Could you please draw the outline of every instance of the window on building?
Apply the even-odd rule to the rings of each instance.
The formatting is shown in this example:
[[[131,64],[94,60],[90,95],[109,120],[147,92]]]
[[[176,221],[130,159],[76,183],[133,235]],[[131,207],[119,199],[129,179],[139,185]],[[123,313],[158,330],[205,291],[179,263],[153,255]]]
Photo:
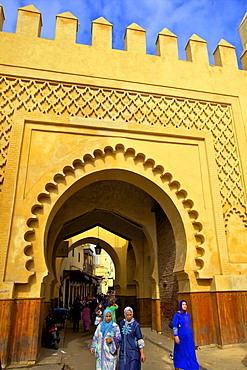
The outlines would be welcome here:
[[[80,253],[78,253],[78,262],[80,262]]]

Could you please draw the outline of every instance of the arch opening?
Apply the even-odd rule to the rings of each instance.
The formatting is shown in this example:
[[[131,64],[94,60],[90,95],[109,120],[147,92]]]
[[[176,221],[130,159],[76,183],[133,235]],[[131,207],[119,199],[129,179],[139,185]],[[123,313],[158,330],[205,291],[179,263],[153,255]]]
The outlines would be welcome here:
[[[126,182],[126,171],[111,171],[97,172],[97,181],[95,181],[95,174],[89,175],[85,186],[74,184],[75,191],[70,191],[70,196],[65,198],[64,202],[53,216],[53,221],[49,222],[50,228],[47,234],[47,245],[54,245],[54,248],[46,249],[46,258],[50,273],[55,271],[56,250],[61,240],[71,238],[79,234],[88,232],[98,225],[118,236],[122,237],[128,242],[123,253],[117,252],[111,247],[104,246],[113,259],[116,269],[116,277],[114,285],[116,293],[122,299],[123,305],[130,304],[137,306],[137,316],[144,325],[152,325],[152,300],[157,306],[164,295],[164,289],[163,280],[169,275],[174,277],[173,285],[170,284],[170,291],[175,302],[177,291],[176,279],[173,272],[176,258],[176,247],[174,231],[168,218],[163,210],[164,205],[159,204],[159,195],[156,200],[150,193],[157,194],[157,188],[150,192],[150,183],[148,193],[145,189],[145,179],[135,174],[128,174],[132,181]],[[173,249],[166,253],[169,257],[169,268],[162,269],[158,264],[164,248]],[[163,232],[158,232],[161,224],[164,232],[167,228],[166,234],[172,236],[173,243],[163,243],[159,235]],[[161,304],[161,310],[162,322],[168,321],[169,314]],[[83,239],[84,242],[97,242],[97,236]],[[144,319],[141,312],[149,312]],[[167,255],[163,261],[165,267]],[[165,323],[161,326],[165,328]]]

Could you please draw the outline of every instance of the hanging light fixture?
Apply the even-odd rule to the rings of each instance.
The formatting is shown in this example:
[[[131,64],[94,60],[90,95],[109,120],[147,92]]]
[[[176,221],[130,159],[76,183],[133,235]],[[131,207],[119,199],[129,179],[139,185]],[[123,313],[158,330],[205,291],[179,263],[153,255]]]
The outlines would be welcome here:
[[[99,242],[99,225],[98,228],[98,241],[96,246],[95,249],[96,254],[99,255],[101,254],[101,249],[102,249]]]

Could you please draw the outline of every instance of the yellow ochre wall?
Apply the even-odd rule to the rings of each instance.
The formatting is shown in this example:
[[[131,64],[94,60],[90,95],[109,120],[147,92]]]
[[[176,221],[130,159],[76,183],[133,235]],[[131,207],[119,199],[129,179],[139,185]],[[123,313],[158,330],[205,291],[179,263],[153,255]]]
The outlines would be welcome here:
[[[134,23],[127,28],[124,38],[125,50],[112,50],[112,25],[102,17],[92,22],[92,45],[76,44],[78,21],[70,12],[57,15],[54,40],[40,38],[42,23],[40,11],[31,5],[19,9],[15,34],[0,32],[0,89],[1,93],[0,202],[0,303],[4,308],[1,315],[8,324],[0,338],[2,364],[24,361],[31,363],[36,361],[40,343],[38,336],[20,358],[11,358],[18,339],[11,340],[9,333],[17,331],[18,320],[10,317],[7,307],[37,306],[29,320],[40,321],[44,311],[46,293],[48,284],[44,287],[48,272],[55,271],[53,246],[56,240],[55,215],[64,200],[80,189],[82,181],[89,185],[98,180],[119,179],[137,186],[158,202],[167,215],[173,230],[176,253],[173,268],[178,284],[178,296],[189,300],[197,344],[215,343],[222,345],[247,341],[245,330],[247,322],[244,310],[247,291],[247,222],[246,199],[247,167],[247,21],[246,14],[239,28],[243,49],[241,60],[243,70],[239,70],[234,46],[224,40],[220,41],[214,52],[215,65],[209,65],[207,42],[196,35],[190,38],[186,46],[186,60],[178,60],[177,36],[165,28],[156,36],[157,55],[146,55],[146,31]],[[136,201],[129,213],[143,225],[143,234],[133,230],[133,246],[137,264],[142,261],[136,272],[138,310],[148,309],[151,321],[144,322],[160,332],[160,296],[155,223],[153,215],[142,212],[145,208]],[[201,328],[202,311],[210,324],[207,339]],[[229,322],[228,314],[235,319],[232,332],[222,330]],[[4,11],[0,6],[0,31],[4,22]],[[118,286],[118,291],[127,296],[125,288]],[[63,215],[63,223],[68,222],[71,215]],[[75,205],[74,213],[78,216],[80,211]],[[17,332],[20,339],[28,334]],[[145,235],[145,241],[141,242],[140,235]],[[88,212],[86,204],[82,212]],[[238,311],[233,310],[237,303]]]

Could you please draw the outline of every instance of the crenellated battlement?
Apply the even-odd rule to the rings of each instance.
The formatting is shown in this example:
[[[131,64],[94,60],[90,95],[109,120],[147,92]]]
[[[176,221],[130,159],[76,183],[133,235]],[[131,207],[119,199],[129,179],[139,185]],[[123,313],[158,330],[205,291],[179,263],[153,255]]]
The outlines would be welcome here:
[[[42,14],[32,4],[18,9],[18,16],[15,35],[25,38],[40,37],[42,25]],[[78,19],[69,12],[65,12],[56,16],[56,25],[54,38],[53,42],[61,42],[65,45],[71,44],[76,44],[76,36],[78,29]],[[102,17],[92,21],[92,46],[99,49],[112,50],[112,39],[113,25]],[[127,27],[124,37],[124,51],[137,53],[143,56],[146,54],[146,30],[141,27],[138,24],[134,23]],[[171,60],[178,60],[178,49],[177,36],[165,28],[157,35],[156,46],[156,56]],[[200,63],[209,64],[207,42],[195,34],[189,39],[185,48],[187,61],[195,63]],[[238,68],[237,58],[234,46],[222,39],[217,46],[214,52],[214,58],[215,66],[230,68]],[[241,59],[243,69],[247,71],[247,13],[246,13],[239,27],[239,31],[243,48]],[[5,17],[3,8],[0,4],[0,31],[2,31]]]

